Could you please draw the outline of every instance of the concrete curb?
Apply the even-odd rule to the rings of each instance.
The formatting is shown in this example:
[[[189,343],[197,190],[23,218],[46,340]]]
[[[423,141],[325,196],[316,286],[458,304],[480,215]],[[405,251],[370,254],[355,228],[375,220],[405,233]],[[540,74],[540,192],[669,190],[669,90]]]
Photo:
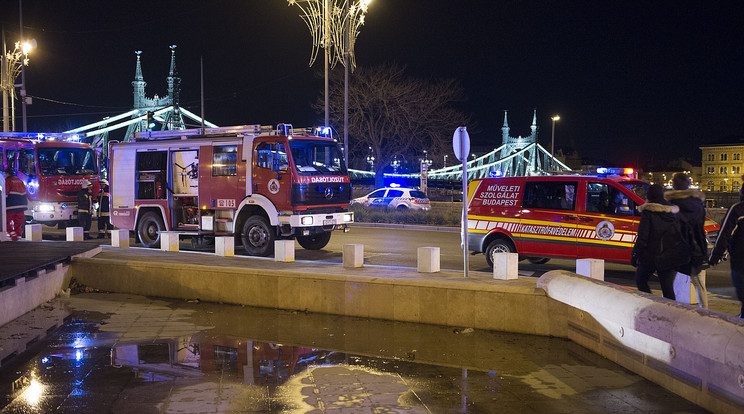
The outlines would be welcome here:
[[[460,232],[460,227],[437,226],[419,225],[400,224],[388,223],[368,223],[356,222],[352,224],[351,223],[350,227],[360,227],[383,228],[409,229],[420,230],[437,231],[456,232]]]

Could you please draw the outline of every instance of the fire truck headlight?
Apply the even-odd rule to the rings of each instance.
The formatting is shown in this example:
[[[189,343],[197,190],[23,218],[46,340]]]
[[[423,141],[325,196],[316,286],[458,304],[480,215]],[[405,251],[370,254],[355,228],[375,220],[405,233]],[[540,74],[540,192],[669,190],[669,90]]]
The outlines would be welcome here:
[[[344,223],[348,223],[353,222],[353,213],[347,213],[343,215],[343,221]]]
[[[53,212],[54,210],[54,206],[50,204],[40,204],[37,206],[37,210],[41,212]]]
[[[301,220],[301,224],[304,225],[312,225],[313,223],[313,217],[303,217]]]

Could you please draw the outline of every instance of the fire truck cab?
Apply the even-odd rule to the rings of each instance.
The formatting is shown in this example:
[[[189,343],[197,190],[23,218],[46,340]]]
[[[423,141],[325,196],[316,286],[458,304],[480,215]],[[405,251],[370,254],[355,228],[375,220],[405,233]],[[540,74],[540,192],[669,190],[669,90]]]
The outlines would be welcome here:
[[[295,130],[289,125],[282,125],[276,130],[258,125],[244,126],[137,133],[135,142],[113,143],[109,147],[111,221],[115,227],[135,231],[140,242],[147,247],[159,246],[161,231],[173,231],[196,240],[222,235],[233,235],[249,255],[266,256],[273,252],[275,239],[296,239],[305,249],[321,249],[329,242],[332,229],[346,230],[354,215],[347,210],[351,192],[351,185],[338,143],[333,138],[314,136],[306,130]]]
[[[469,183],[468,228],[468,243],[471,251],[485,254],[489,266],[493,266],[493,254],[500,252],[519,253],[521,259],[527,258],[534,263],[545,263],[551,257],[576,258],[597,258],[612,262],[630,263],[631,251],[636,239],[640,215],[637,207],[644,203],[649,184],[637,179],[608,170],[612,174],[588,175],[530,176],[477,179]],[[706,231],[709,235],[721,228],[714,221],[706,220]]]

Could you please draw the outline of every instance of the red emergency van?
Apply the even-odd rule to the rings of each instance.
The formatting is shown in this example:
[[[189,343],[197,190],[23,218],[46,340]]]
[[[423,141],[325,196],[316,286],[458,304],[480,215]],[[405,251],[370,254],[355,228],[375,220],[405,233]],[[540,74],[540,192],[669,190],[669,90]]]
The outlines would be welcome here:
[[[631,251],[635,242],[640,215],[637,207],[644,203],[649,183],[623,175],[561,175],[557,176],[528,176],[478,179],[470,182],[468,193],[468,241],[470,250],[485,254],[489,266],[493,265],[493,254],[500,252],[515,252],[534,263],[544,263],[551,257],[576,258],[597,258],[612,262],[630,263]],[[706,220],[706,233],[717,232],[720,226],[711,220]]]

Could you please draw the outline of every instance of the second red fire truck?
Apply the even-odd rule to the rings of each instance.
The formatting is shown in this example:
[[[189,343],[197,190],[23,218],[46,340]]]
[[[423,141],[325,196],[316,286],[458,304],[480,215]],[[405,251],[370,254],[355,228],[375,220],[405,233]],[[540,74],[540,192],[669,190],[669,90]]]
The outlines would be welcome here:
[[[99,190],[99,171],[96,153],[90,145],[79,141],[79,135],[59,133],[34,133],[5,132],[0,134],[0,161],[4,170],[10,167],[26,186],[28,201],[27,220],[51,226],[64,227],[68,224],[75,223],[77,219],[77,195],[84,181],[91,181],[94,196]]]
[[[353,213],[347,211],[351,193],[351,184],[338,143],[333,138],[314,136],[305,130],[295,130],[289,125],[281,125],[275,130],[257,125],[138,133],[134,142],[112,143],[109,148],[111,222],[117,228],[135,231],[140,242],[147,247],[159,245],[161,231],[177,231],[181,235],[199,239],[223,235],[234,236],[250,255],[265,256],[273,252],[275,239],[296,239],[305,249],[321,249],[327,244],[334,229],[346,230],[353,221]]]

